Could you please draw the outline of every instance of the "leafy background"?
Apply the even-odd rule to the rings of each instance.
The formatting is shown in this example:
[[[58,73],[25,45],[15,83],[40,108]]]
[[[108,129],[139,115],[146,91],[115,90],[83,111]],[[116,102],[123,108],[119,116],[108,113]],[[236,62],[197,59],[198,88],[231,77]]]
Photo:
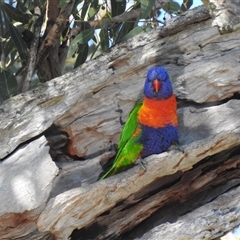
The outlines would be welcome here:
[[[18,93],[23,92],[43,82],[47,81],[83,64],[87,60],[93,58],[106,51],[113,46],[129,39],[142,32],[145,32],[164,24],[166,20],[177,15],[193,6],[200,4],[200,0],[194,0],[162,1],[161,7],[154,8],[156,2],[161,1],[147,0],[84,0],[74,1],[73,7],[69,13],[68,18],[60,32],[60,36],[53,36],[55,39],[54,46],[48,47],[44,42],[50,33],[53,26],[53,22],[57,20],[58,15],[54,18],[49,14],[50,10],[59,13],[63,9],[69,6],[73,1],[68,0],[36,1],[27,0],[11,1],[6,1],[0,0],[0,54],[1,58],[0,67],[0,103],[12,96]],[[135,10],[139,15],[130,14],[119,17]],[[65,56],[60,60],[55,57],[61,54]],[[41,57],[44,49],[48,56]],[[52,66],[47,70],[46,66]],[[50,64],[46,63],[48,60]]]

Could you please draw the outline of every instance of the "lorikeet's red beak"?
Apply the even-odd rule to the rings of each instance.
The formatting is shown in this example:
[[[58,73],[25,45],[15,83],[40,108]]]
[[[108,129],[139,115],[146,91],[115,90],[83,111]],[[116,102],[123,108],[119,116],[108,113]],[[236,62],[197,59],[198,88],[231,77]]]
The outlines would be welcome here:
[[[161,84],[160,80],[156,79],[153,81],[153,87],[155,92],[159,92],[160,88],[161,88]]]

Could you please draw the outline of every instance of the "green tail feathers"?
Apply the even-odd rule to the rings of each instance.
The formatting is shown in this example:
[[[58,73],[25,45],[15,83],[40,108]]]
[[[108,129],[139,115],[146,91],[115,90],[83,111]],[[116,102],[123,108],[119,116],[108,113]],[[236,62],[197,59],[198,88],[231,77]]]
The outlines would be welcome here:
[[[104,179],[115,174],[123,171],[133,166],[141,151],[143,147],[143,145],[139,143],[137,143],[137,139],[139,138],[139,135],[133,135],[122,149],[119,150],[114,162],[112,166],[100,179]]]
[[[139,102],[133,109],[129,115],[129,116],[127,120],[121,133],[120,139],[118,145],[118,149],[116,157],[112,166],[100,179],[104,179],[115,174],[123,171],[129,168],[134,164],[140,153],[143,147],[142,144],[138,143],[137,141],[141,134],[140,130],[138,127],[137,115],[140,107],[142,106],[142,102]]]

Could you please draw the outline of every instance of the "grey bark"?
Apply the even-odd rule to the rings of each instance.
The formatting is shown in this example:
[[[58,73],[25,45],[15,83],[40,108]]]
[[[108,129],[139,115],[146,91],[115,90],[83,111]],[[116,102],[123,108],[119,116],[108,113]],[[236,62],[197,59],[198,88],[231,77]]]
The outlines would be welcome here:
[[[24,158],[31,173],[36,171],[34,161],[39,154],[35,149],[45,149],[41,161],[48,159],[49,169],[43,169],[50,178],[45,178],[47,188],[39,194],[40,202],[32,207],[28,205],[18,211],[14,208],[8,210],[0,216],[0,220],[6,224],[0,231],[3,239],[66,239],[70,236],[74,239],[103,239],[116,238],[135,227],[150,216],[155,219],[154,223],[148,223],[149,231],[143,227],[145,232],[138,231],[142,239],[176,239],[214,239],[238,225],[239,206],[235,197],[239,192],[239,174],[240,154],[238,149],[240,144],[239,104],[240,76],[239,59],[240,49],[239,30],[225,35],[220,34],[217,27],[212,27],[212,19],[205,8],[199,7],[169,21],[166,26],[138,36],[113,48],[107,53],[94,60],[87,62],[77,69],[25,93],[12,98],[1,105],[0,117],[1,121],[0,132],[1,147],[0,152],[2,159],[0,170],[8,174],[3,166],[12,161],[14,154],[21,160],[21,145],[27,153],[32,144],[37,144]],[[102,165],[114,155],[115,150],[113,145],[117,143],[122,124],[136,101],[142,98],[142,89],[146,72],[152,65],[162,65],[166,67],[171,77],[178,102],[180,148],[158,155],[147,157],[148,164],[146,173],[138,166],[103,181],[97,181],[102,169]],[[42,135],[46,136],[57,165],[50,161],[45,139]],[[17,208],[19,193],[6,195]],[[25,178],[23,185],[31,197],[36,193],[35,188],[30,188]],[[154,213],[164,213],[166,217],[156,220]],[[183,216],[179,218],[180,213],[172,209],[181,209]],[[22,172],[20,167],[15,169],[11,175],[18,171]],[[197,224],[199,231],[191,231]],[[14,183],[6,188],[11,189],[15,187]],[[34,186],[42,181],[40,176]],[[132,232],[127,237],[136,238]],[[23,220],[16,224],[16,217]],[[216,220],[222,215],[222,223]],[[203,216],[200,211],[210,213]],[[167,223],[171,216],[173,223]],[[66,157],[64,150],[71,154]],[[72,156],[76,159],[83,161],[73,161]],[[224,225],[224,220],[231,223]],[[22,226],[22,221],[28,224]],[[32,179],[39,175],[32,175]],[[4,197],[3,202],[8,202]],[[220,206],[220,210],[214,210]]]

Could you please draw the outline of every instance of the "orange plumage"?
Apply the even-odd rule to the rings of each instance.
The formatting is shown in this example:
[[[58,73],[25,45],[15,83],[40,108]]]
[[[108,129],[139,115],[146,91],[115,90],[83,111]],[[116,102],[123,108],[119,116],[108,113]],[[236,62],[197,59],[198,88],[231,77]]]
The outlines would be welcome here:
[[[168,124],[175,126],[179,125],[178,124],[177,115],[176,113],[177,105],[176,99],[174,95],[173,94],[170,98],[166,99],[157,100],[155,99],[144,98],[142,107],[139,109],[138,116],[138,122],[146,126],[157,128],[161,127],[165,127]]]

